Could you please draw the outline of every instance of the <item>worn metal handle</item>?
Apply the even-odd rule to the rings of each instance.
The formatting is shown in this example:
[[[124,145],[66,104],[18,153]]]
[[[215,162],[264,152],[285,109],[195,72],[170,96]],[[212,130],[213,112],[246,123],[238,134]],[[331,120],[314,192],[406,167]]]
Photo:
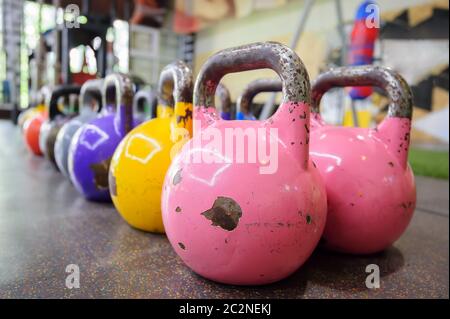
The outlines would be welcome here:
[[[120,126],[120,134],[126,134],[131,130],[133,126],[133,109],[132,111],[134,93],[135,87],[133,83],[130,78],[126,75],[121,73],[115,73],[107,76],[104,81],[102,93],[103,105],[108,105],[106,100],[108,88],[113,87],[115,88],[116,102],[116,116],[118,117]]]
[[[220,83],[219,83],[217,88],[216,90],[216,94],[218,97],[221,103],[221,107],[220,111],[224,113],[231,113],[231,100],[230,93],[227,87]]]
[[[282,91],[282,82],[278,79],[258,79],[254,81],[247,85],[242,94],[238,97],[237,106],[237,113],[241,112],[247,115],[251,112],[251,108],[253,100],[258,93],[269,92],[278,92]]]
[[[138,113],[138,109],[140,101],[146,101],[150,107],[150,117],[148,118],[152,118],[154,113],[156,112],[157,97],[155,93],[151,90],[139,90],[135,95],[133,101],[133,112]]]
[[[273,42],[265,42],[246,45],[221,51],[209,58],[200,71],[195,84],[194,91],[194,105],[202,107],[214,107],[214,98],[216,89],[220,81],[226,74],[252,70],[268,68],[273,70],[278,74],[282,81],[283,103],[289,102],[294,103],[301,102],[310,104],[310,86],[308,73],[303,63],[296,53],[288,47],[279,43]]]
[[[81,87],[78,85],[61,85],[59,86],[58,86],[52,91],[49,104],[49,116],[50,120],[52,120],[58,115],[64,114],[60,111],[59,109],[58,111],[58,99],[63,96],[68,96],[72,94],[76,94],[79,95],[80,93]]]
[[[102,106],[102,93],[103,79],[92,79],[94,80],[89,80],[84,83],[81,88],[79,99],[79,108],[80,110],[86,106],[87,102],[87,100],[86,102],[88,96],[93,98],[97,100],[98,102],[98,108],[94,111],[98,112],[101,110]]]
[[[176,106],[178,102],[192,103],[193,76],[190,68],[184,61],[177,61],[165,66],[160,75],[158,86],[158,96],[159,104],[169,106]]]
[[[390,101],[388,112],[389,117],[407,118],[411,120],[413,109],[413,99],[411,89],[403,77],[398,73],[389,68],[370,65],[352,66],[335,68],[320,74],[313,84],[312,89],[312,99],[313,101],[312,112],[316,113],[320,113],[320,102],[323,95],[329,90],[334,87],[375,86],[385,91],[389,97]]]

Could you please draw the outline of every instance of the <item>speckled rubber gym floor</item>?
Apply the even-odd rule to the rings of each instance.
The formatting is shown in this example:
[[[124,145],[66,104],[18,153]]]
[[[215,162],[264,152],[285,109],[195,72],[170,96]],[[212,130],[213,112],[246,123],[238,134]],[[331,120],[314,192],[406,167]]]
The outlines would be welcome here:
[[[335,254],[318,249],[301,269],[289,278],[272,285],[257,287],[238,287],[222,285],[203,279],[189,270],[175,254],[165,236],[149,234],[132,229],[124,222],[111,204],[90,203],[81,198],[72,185],[45,160],[32,155],[25,148],[19,129],[7,121],[0,121],[0,298],[416,298],[449,298],[449,221],[448,182],[416,176],[418,199],[417,208],[408,230],[391,248],[380,254],[362,257]],[[376,264],[380,267],[381,279],[379,289],[367,289],[365,283],[367,274],[364,270],[368,264]],[[80,289],[67,289],[65,283],[67,274],[65,270],[68,264],[77,264],[80,269]]]

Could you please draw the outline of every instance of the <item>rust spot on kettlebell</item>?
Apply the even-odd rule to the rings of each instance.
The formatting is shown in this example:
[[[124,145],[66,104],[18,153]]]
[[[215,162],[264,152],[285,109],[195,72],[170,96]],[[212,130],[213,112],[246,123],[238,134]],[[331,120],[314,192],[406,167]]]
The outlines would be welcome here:
[[[405,141],[409,141],[410,137],[410,133],[409,132],[405,134],[404,139]]]
[[[173,179],[173,185],[176,185],[180,183],[182,179],[181,173],[182,171],[182,169],[179,169],[175,175]]]
[[[310,132],[308,125],[309,124],[305,124],[304,126],[307,133],[309,134]]]
[[[109,168],[112,157],[109,158],[101,162],[89,165],[94,174],[94,182],[97,189],[100,190],[108,189],[108,176]]]
[[[177,124],[180,124],[178,123],[183,122],[184,126],[186,126],[188,120],[191,119],[192,119],[192,111],[190,109],[186,109],[185,111],[185,115],[183,116],[178,115],[177,118]]]
[[[236,201],[231,198],[225,197],[218,197],[215,201],[212,208],[200,214],[212,222],[212,226],[218,226],[225,230],[230,231],[234,230],[238,226],[239,220],[242,216],[242,212],[241,208]]]
[[[178,244],[181,249],[185,250],[186,249],[185,245],[181,242],[178,243]]]
[[[305,111],[304,110],[303,115],[300,115],[299,118],[302,119],[306,119],[307,116]]]

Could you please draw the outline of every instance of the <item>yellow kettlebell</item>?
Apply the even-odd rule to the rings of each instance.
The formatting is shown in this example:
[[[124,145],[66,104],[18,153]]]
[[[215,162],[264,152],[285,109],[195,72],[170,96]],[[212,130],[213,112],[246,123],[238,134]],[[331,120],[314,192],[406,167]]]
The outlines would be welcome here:
[[[164,233],[164,228],[161,213],[161,199],[162,187],[166,172],[174,155],[190,137],[192,133],[192,117],[193,75],[189,67],[182,60],[166,66],[161,73],[158,88],[158,99],[157,116],[134,128],[121,142],[115,152],[111,161],[109,173],[109,184],[111,196],[115,207],[128,224],[138,229],[151,232]]]

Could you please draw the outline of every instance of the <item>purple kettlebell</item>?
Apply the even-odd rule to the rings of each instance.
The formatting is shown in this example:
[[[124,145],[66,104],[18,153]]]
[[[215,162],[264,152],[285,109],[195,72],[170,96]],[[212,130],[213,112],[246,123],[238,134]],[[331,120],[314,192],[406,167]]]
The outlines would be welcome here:
[[[111,201],[108,184],[108,174],[110,162],[116,148],[120,142],[130,130],[134,127],[133,112],[134,85],[129,77],[123,74],[115,73],[106,77],[104,81],[102,93],[103,103],[104,107],[99,115],[95,119],[91,120],[79,128],[75,134],[71,142],[68,161],[70,178],[78,191],[88,200],[97,201]],[[114,108],[107,100],[107,93],[109,93],[111,88],[115,88],[116,102]]]

